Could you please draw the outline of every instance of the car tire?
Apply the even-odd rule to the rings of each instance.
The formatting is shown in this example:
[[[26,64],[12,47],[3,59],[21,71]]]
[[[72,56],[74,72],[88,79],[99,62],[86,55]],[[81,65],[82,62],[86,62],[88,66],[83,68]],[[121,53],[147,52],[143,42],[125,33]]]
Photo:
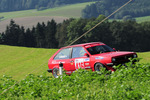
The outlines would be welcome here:
[[[104,65],[100,63],[96,63],[94,67],[95,71],[101,71],[102,66],[104,69]]]
[[[58,78],[59,76],[59,69],[58,68],[54,68],[52,72],[52,73],[54,77],[54,78]]]

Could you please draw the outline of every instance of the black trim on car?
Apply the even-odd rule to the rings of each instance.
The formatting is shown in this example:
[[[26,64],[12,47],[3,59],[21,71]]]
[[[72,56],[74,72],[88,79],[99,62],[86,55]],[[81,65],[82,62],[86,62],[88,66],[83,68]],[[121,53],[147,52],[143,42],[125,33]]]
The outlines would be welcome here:
[[[51,69],[46,70],[50,73],[51,71],[52,73],[52,69]]]

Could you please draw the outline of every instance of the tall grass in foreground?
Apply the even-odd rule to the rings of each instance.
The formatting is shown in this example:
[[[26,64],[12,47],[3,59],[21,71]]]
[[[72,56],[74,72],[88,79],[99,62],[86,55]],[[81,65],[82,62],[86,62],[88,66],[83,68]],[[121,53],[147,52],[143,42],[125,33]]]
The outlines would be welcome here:
[[[116,100],[120,99],[129,100],[137,100],[141,99],[144,100],[148,100],[150,97],[150,64],[142,64],[138,63],[132,66],[129,62],[128,67],[120,66],[122,67],[115,66],[117,69],[117,71],[111,74],[111,72],[107,71],[104,69],[101,70],[101,72],[97,72],[87,71],[83,69],[81,69],[77,71],[70,76],[68,76],[64,74],[63,75],[62,79],[60,78],[56,79],[51,77],[47,77],[45,74],[37,76],[37,75],[30,74],[27,78],[23,80],[8,91],[2,95],[1,94],[0,99],[42,99],[46,100],[51,99],[60,99],[64,100],[69,99],[77,99],[81,100],[85,99],[89,100],[93,99],[94,100]],[[16,81],[7,76],[5,76],[1,79],[0,88],[0,93],[9,87],[13,85]]]

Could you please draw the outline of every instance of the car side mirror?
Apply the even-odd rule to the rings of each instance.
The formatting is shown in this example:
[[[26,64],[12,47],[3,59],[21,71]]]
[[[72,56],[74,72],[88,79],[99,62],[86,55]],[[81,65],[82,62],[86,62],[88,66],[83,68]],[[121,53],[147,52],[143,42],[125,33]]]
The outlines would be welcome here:
[[[89,57],[89,54],[87,53],[85,53],[84,56]]]
[[[116,51],[116,49],[114,48],[112,49]]]

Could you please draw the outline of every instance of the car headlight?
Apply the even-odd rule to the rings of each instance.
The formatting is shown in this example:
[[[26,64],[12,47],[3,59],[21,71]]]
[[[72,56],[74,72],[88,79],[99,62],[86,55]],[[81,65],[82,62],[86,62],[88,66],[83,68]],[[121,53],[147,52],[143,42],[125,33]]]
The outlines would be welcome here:
[[[135,54],[134,53],[133,58],[137,58],[137,55]]]
[[[112,62],[115,62],[117,60],[114,58],[112,58]]]

